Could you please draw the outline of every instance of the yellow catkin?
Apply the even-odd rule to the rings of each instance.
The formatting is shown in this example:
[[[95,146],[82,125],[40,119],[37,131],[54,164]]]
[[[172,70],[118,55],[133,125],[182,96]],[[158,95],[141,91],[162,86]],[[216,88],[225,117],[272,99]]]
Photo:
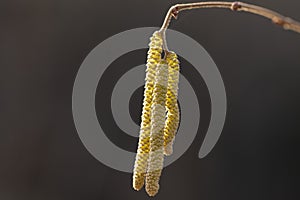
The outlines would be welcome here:
[[[142,118],[140,130],[139,141],[133,173],[133,187],[135,190],[139,190],[143,187],[145,178],[145,173],[146,175],[148,161],[150,148],[150,144],[149,137],[150,139],[151,121],[151,110],[152,100],[156,71],[156,65],[160,62],[161,58],[162,48],[162,38],[159,32],[154,32],[150,40],[148,54],[147,59],[147,63],[144,94]]]
[[[149,156],[148,167],[146,177],[146,184],[145,188],[149,196],[154,196],[158,192],[159,188],[159,181],[163,167],[164,153],[164,129],[166,114],[166,97],[168,82],[168,66],[165,60],[162,60],[160,64],[158,64],[154,87],[152,104],[151,109],[151,121],[150,144],[150,152]]]
[[[179,121],[179,110],[177,102],[178,91],[179,75],[180,71],[179,73],[180,68],[179,61],[175,52],[168,52],[167,56],[166,54],[166,59],[168,66],[169,73],[168,78],[168,86],[166,103],[167,113],[167,118],[165,123],[164,134],[164,154],[167,155],[171,155],[173,152],[173,144],[178,127]]]

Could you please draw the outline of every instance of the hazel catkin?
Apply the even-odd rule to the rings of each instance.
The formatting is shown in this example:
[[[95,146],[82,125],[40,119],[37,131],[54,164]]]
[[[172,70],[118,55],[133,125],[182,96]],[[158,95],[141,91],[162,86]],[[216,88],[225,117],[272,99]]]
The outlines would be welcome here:
[[[173,145],[176,133],[178,128],[179,122],[179,110],[177,102],[178,90],[179,76],[179,72],[180,68],[179,61],[175,52],[168,52],[166,56],[166,61],[168,65],[168,72],[169,70],[168,79],[168,86],[166,102],[167,114],[167,116],[164,129],[164,155],[168,155],[172,154],[173,150]]]
[[[143,104],[142,119],[140,129],[139,139],[137,152],[134,166],[133,175],[133,187],[135,190],[139,190],[143,187],[146,173],[147,169],[149,154],[150,147],[150,143],[149,138],[150,140],[151,120],[151,109],[153,92],[156,72],[156,68],[161,59],[162,47],[162,39],[160,33],[155,31],[150,39],[148,54],[147,56],[146,73]]]
[[[163,59],[157,66],[157,72],[155,80],[151,110],[151,120],[150,143],[150,152],[147,171],[146,176],[146,191],[149,196],[153,196],[158,192],[159,186],[159,181],[163,167],[164,153],[164,129],[166,114],[166,107],[165,107],[168,82],[168,66]]]

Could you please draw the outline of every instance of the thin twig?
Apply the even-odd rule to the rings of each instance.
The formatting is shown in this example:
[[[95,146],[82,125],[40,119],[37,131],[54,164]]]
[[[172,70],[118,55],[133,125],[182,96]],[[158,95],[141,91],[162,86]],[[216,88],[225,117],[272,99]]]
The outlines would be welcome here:
[[[268,9],[258,6],[244,3],[240,2],[221,2],[214,1],[210,2],[199,2],[193,3],[177,4],[171,7],[167,13],[164,21],[160,30],[163,40],[163,47],[165,52],[168,53],[169,51],[167,46],[166,37],[166,31],[173,16],[176,19],[180,11],[187,10],[203,8],[221,8],[230,9],[233,11],[243,11],[251,13],[262,16],[269,19],[274,23],[282,27],[287,30],[291,30],[300,33],[300,23],[290,18],[284,16],[278,13]]]

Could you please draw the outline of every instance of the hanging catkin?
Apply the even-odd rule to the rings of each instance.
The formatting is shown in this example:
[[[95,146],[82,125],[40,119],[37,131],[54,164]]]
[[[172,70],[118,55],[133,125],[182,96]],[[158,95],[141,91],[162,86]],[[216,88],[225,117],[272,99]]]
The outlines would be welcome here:
[[[139,141],[138,146],[134,168],[133,175],[133,187],[135,190],[139,190],[143,187],[146,173],[147,169],[148,160],[149,156],[150,144],[149,137],[150,139],[151,121],[151,109],[153,92],[156,72],[156,68],[161,59],[162,47],[162,40],[161,36],[159,32],[154,32],[150,39],[148,55],[147,57],[145,85],[143,107],[142,118],[140,130]]]
[[[146,177],[146,191],[149,196],[153,196],[158,192],[159,186],[159,181],[162,169],[163,169],[164,151],[164,129],[166,114],[166,97],[168,82],[168,66],[165,60],[162,60],[160,64],[157,65],[157,70],[154,87],[152,104],[151,109],[151,121],[150,144],[150,152]]]
[[[145,85],[143,105],[142,118],[138,147],[136,157],[133,173],[133,188],[136,190],[140,190],[145,182],[145,189],[149,196],[154,196],[159,191],[159,181],[163,167],[164,155],[170,155],[174,149],[172,147],[179,122],[179,111],[177,103],[177,96],[179,76],[179,62],[175,53],[167,51],[163,60],[161,57],[163,40],[160,32],[154,32],[150,39],[149,48],[147,59]]]
[[[166,62],[167,60],[169,74],[168,75],[168,86],[166,103],[167,113],[167,118],[165,123],[164,134],[164,155],[168,155],[172,154],[173,150],[173,144],[178,127],[179,121],[179,110],[177,102],[178,91],[179,73],[180,68],[179,61],[175,52],[168,52],[166,56]]]

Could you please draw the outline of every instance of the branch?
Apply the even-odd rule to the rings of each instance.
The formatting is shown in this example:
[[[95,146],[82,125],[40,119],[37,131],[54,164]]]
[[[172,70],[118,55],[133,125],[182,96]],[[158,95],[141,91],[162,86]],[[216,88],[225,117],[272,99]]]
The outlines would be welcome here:
[[[221,2],[214,1],[210,2],[201,2],[193,3],[177,4],[171,7],[167,13],[164,21],[160,30],[163,40],[163,47],[165,52],[168,53],[169,51],[167,46],[166,37],[166,31],[169,26],[172,17],[177,18],[180,11],[187,10],[203,8],[221,8],[230,9],[233,11],[242,11],[262,16],[269,19],[274,23],[282,27],[286,30],[291,30],[300,33],[300,23],[290,18],[284,16],[278,13],[268,9],[258,6],[244,3],[240,2]]]

